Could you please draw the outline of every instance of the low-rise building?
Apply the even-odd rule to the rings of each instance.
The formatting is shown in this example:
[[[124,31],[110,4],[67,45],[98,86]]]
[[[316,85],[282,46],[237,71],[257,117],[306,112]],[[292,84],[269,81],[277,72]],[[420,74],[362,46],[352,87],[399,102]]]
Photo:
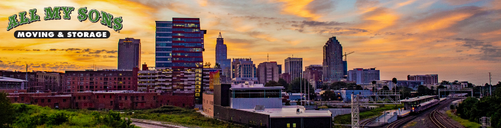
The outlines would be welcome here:
[[[221,120],[243,124],[253,127],[279,128],[308,127],[332,127],[332,123],[331,112],[326,110],[307,110],[302,106],[282,106],[282,92],[283,87],[265,87],[261,84],[256,84],[244,83],[246,84],[226,85],[224,84],[215,86],[213,94],[209,94],[204,99],[203,105],[208,107],[204,109],[204,113],[210,116],[212,112],[214,118]],[[214,98],[212,103],[208,98],[212,96]],[[214,111],[210,111],[211,108]]]
[[[0,76],[0,92],[13,93],[26,92],[25,85],[26,81],[25,80],[13,78]]]
[[[9,93],[8,99],[10,97],[11,102],[20,103],[35,104],[41,106],[45,106],[53,108],[66,109],[70,108],[73,109],[106,109],[110,110],[137,109],[149,109],[156,108],[160,107],[164,105],[172,105],[180,107],[190,108],[194,108],[194,99],[193,95],[173,95],[170,93],[142,92],[133,91],[127,90],[115,90],[113,91],[89,91],[70,93]]]
[[[66,71],[65,76],[65,80],[66,92],[71,92],[94,91],[118,90],[137,90],[137,74],[138,68],[134,68],[133,70],[119,70],[113,69],[97,70],[75,71]]]
[[[9,71],[0,71],[1,76],[19,79],[26,80],[25,89],[29,92],[39,92],[50,91],[54,92],[63,91],[62,88],[61,74],[65,74],[63,73],[55,72],[35,71],[29,72]]]

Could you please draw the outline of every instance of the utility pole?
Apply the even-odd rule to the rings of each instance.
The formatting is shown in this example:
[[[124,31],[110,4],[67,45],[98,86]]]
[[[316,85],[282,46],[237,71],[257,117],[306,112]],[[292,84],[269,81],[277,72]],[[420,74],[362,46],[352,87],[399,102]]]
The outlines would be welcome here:
[[[491,76],[491,72],[489,72],[489,86],[490,84],[489,89],[489,95],[492,96],[492,86],[491,79],[492,81]]]
[[[25,75],[26,80],[26,84],[25,84],[27,88],[28,86],[29,82],[28,81],[28,65],[29,64],[25,63],[26,65],[26,69],[25,67],[26,73],[26,77]],[[25,89],[27,90],[29,89]]]

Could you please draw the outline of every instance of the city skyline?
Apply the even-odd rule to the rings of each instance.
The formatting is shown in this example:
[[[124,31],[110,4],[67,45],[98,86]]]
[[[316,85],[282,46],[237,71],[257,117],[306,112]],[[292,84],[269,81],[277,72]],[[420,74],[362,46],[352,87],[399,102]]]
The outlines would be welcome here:
[[[155,55],[155,21],[169,20],[173,17],[189,17],[200,18],[202,27],[206,28],[204,62],[215,64],[215,45],[218,32],[225,33],[225,43],[228,47],[228,58],[252,58],[255,64],[266,62],[268,52],[271,60],[276,60],[279,64],[283,64],[281,60],[291,56],[303,58],[303,65],[322,64],[322,46],[329,37],[336,36],[346,52],[355,51],[355,53],[348,56],[348,69],[377,67],[381,72],[381,80],[389,80],[394,77],[403,80],[410,74],[440,74],[439,80],[466,80],[476,84],[488,83],[488,72],[492,72],[493,84],[501,80],[501,36],[500,15],[501,5],[500,1],[417,1],[413,0],[397,1],[376,1],[372,0],[342,1],[226,1],[201,0],[197,1],[57,1],[34,2],[30,1],[2,1],[0,4],[3,14],[0,22],[6,29],[9,15],[35,8],[39,9],[49,6],[65,6],[86,7],[106,11],[124,18],[124,29],[119,32],[111,32],[111,38],[106,40],[32,39],[15,39],[12,35],[15,30],[79,29],[97,30],[108,29],[104,26],[86,21],[80,22],[75,19],[48,22],[44,21],[21,26],[9,31],[1,31],[0,56],[0,70],[19,70],[24,71],[25,63],[30,64],[30,70],[45,70],[56,71],[92,69],[94,65],[101,69],[110,69],[117,68],[117,40],[129,37],[142,40],[141,61],[154,67]],[[245,10],[238,6],[248,6]],[[77,13],[71,13],[72,17],[76,17]],[[119,8],[125,5],[129,8]]]

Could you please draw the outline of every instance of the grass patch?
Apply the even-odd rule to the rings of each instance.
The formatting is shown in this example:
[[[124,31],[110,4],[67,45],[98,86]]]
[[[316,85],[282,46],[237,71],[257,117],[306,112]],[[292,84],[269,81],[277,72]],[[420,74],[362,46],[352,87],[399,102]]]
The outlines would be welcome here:
[[[478,128],[482,126],[479,123],[473,122],[468,121],[470,120],[463,119],[458,116],[457,116],[454,114],[452,114],[451,110],[447,110],[449,111],[446,111],[447,115],[454,120],[458,122],[462,125],[466,127],[467,128]]]
[[[414,121],[413,121],[408,124],[403,127],[406,128],[414,126],[418,123]]]
[[[397,105],[389,105],[381,106],[372,110],[360,113],[360,120],[362,120],[373,117],[380,115],[383,111],[390,110],[399,109],[397,108],[401,108],[404,106],[401,104]],[[344,115],[339,115],[335,117],[334,118],[334,123],[337,124],[350,124],[351,122],[351,114],[346,114]]]
[[[73,110],[69,111],[65,110],[52,109],[48,107],[43,107],[35,105],[30,105],[14,103],[15,104],[11,104],[14,109],[15,113],[15,120],[10,126],[14,128],[54,128],[77,128],[86,127],[109,128],[136,128],[136,126],[130,124],[133,122],[121,118],[119,113],[111,111],[109,112],[102,112],[83,110]]]
[[[173,124],[188,126],[205,127],[224,128],[229,127],[236,128],[243,127],[243,126],[230,123],[224,122],[211,118],[206,117],[192,109],[188,109],[172,106],[164,106],[159,108],[146,110],[137,110],[125,111],[127,117],[142,119],[154,120],[158,121],[169,122]],[[131,113],[134,112],[134,114]]]

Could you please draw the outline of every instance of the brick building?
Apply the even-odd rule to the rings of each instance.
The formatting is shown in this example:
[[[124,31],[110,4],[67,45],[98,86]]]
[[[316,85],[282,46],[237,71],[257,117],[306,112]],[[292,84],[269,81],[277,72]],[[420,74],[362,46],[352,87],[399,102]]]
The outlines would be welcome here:
[[[120,110],[127,109],[149,109],[156,108],[160,107],[164,105],[171,105],[181,107],[190,108],[194,107],[194,95],[173,95],[170,93],[141,92],[122,90],[122,91],[91,91],[71,93],[56,93],[52,92],[46,93],[10,93],[8,97],[12,101],[10,102],[18,103],[35,104],[41,106],[45,106],[53,108],[66,109],[99,109],[97,110],[106,109]]]
[[[65,84],[66,92],[94,91],[117,90],[137,90],[137,76],[138,68],[134,68],[133,70],[101,70],[93,71],[95,70],[79,71],[66,71],[64,78],[65,78]]]

